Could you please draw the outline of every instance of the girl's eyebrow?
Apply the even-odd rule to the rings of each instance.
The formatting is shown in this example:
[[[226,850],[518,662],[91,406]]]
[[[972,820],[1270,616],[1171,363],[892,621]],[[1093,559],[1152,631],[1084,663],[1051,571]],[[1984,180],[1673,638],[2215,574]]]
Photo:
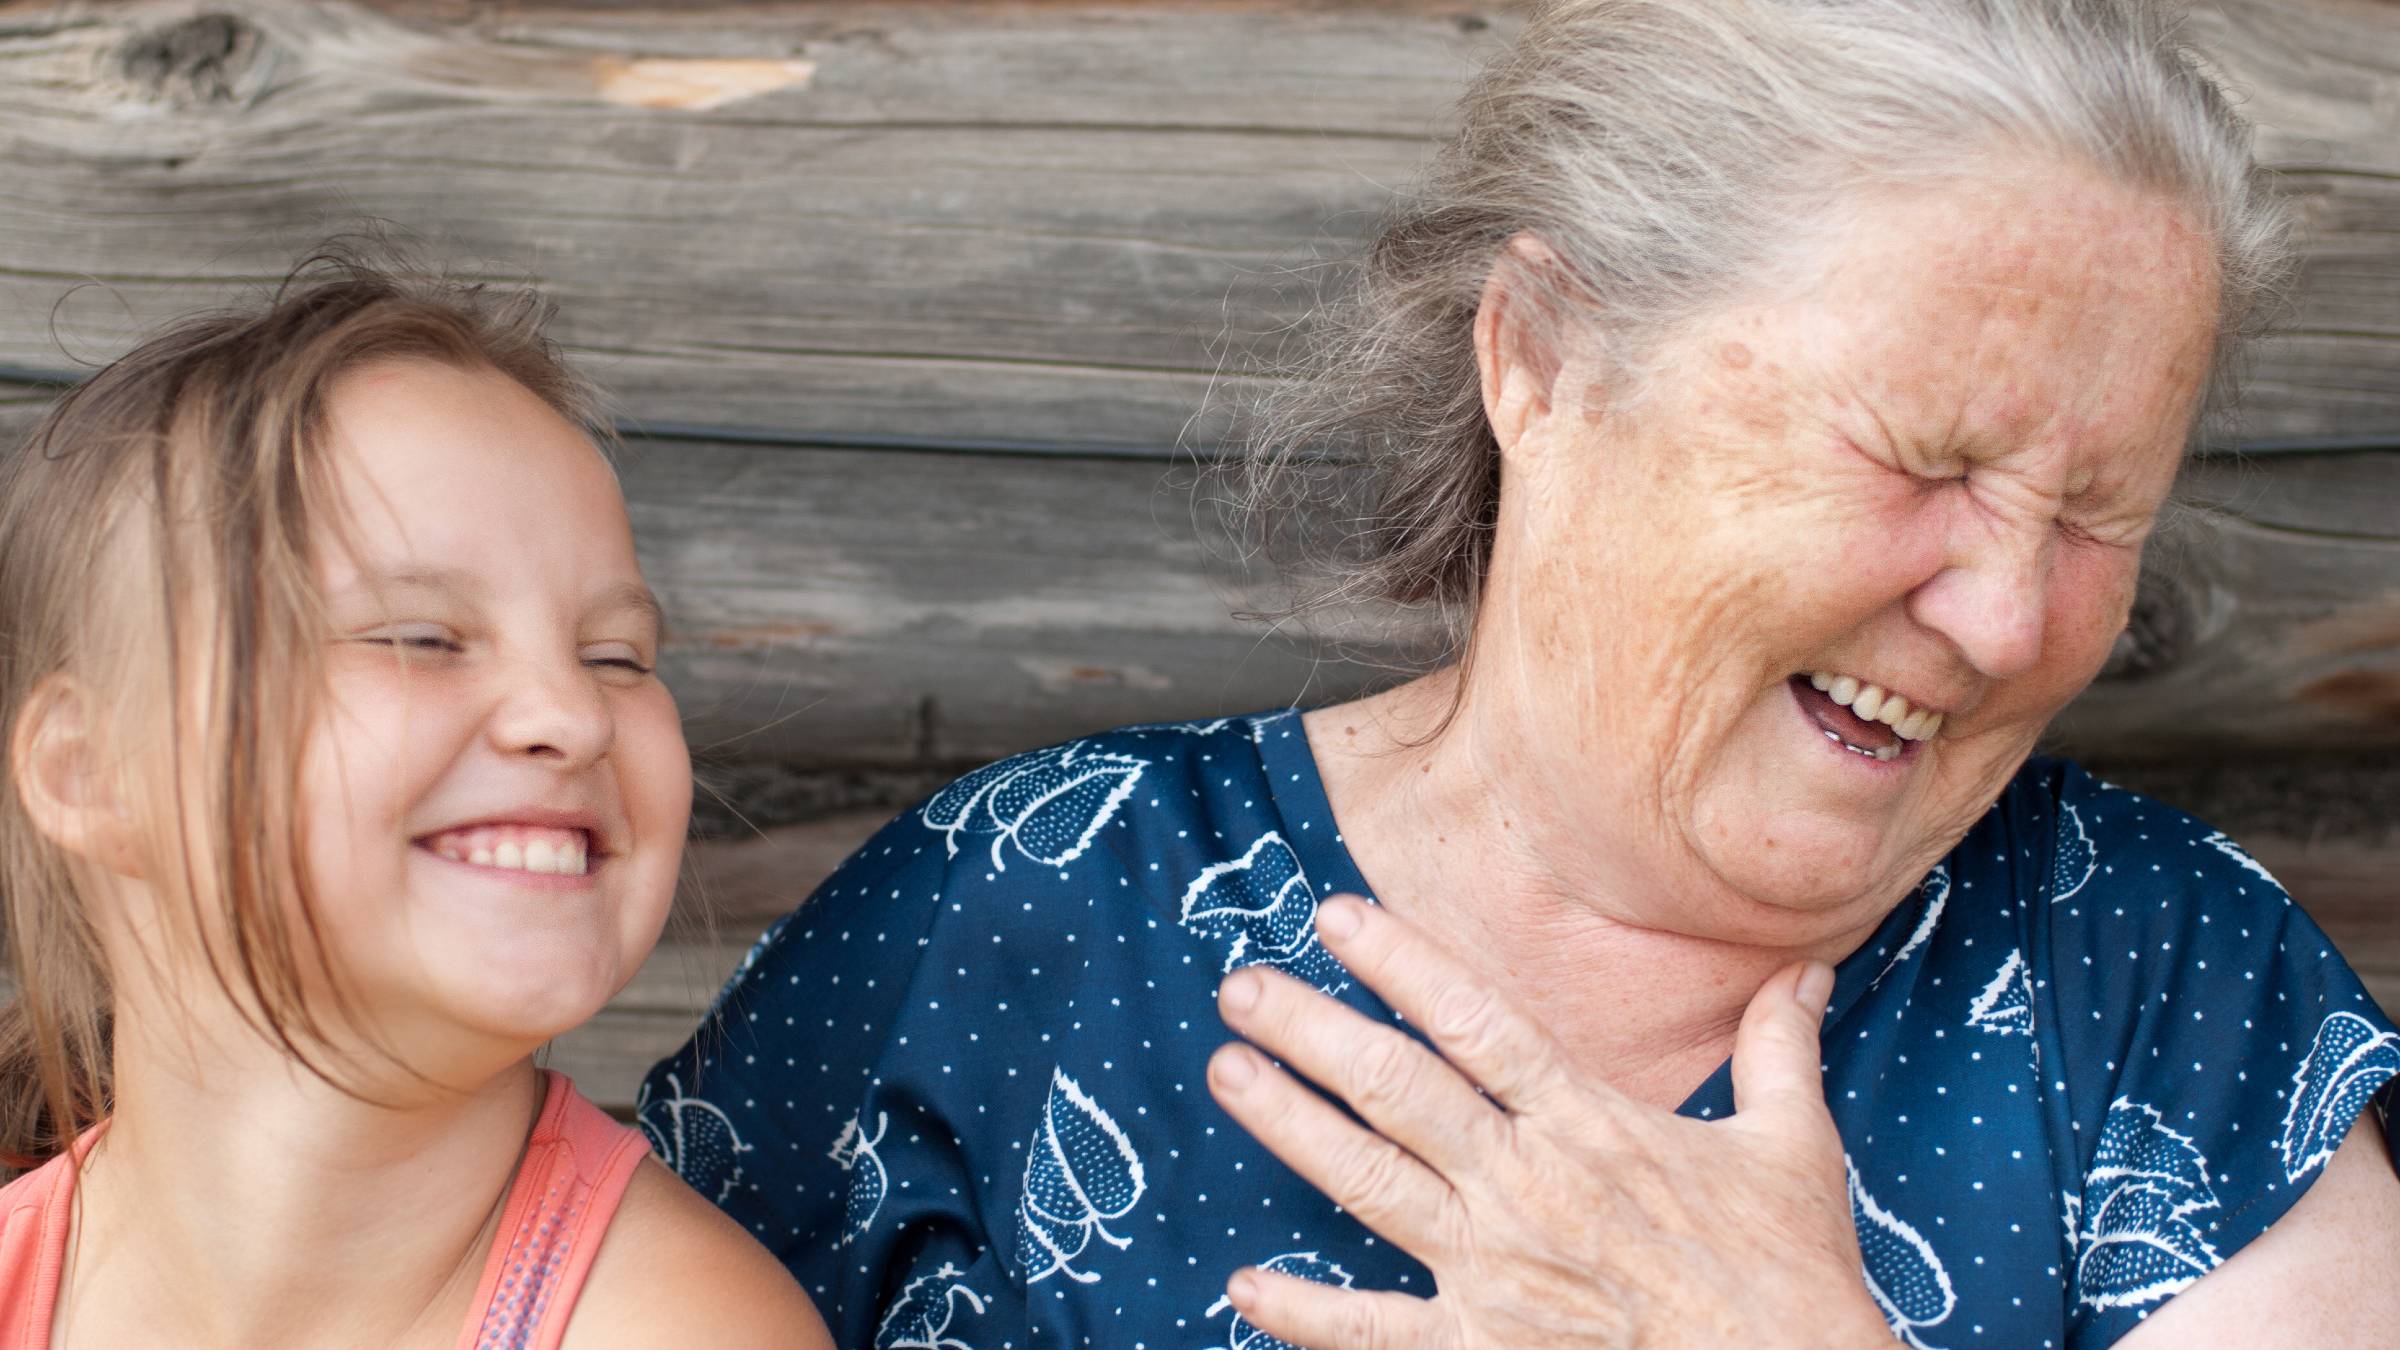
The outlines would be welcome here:
[[[363,574],[348,588],[378,595],[391,590],[431,591],[455,597],[474,598],[489,590],[480,577],[465,569],[423,565],[404,565]],[[664,614],[662,605],[648,586],[628,580],[607,588],[592,602],[591,613],[612,613],[630,610],[657,631],[664,632]]]
[[[595,612],[634,611],[647,621],[654,631],[663,631],[664,623],[663,608],[651,590],[642,584],[628,581],[611,587],[600,596],[594,607]]]
[[[479,594],[485,589],[478,578],[464,569],[411,564],[379,569],[363,569],[344,590],[380,594],[389,590],[433,591],[455,596],[470,596]]]

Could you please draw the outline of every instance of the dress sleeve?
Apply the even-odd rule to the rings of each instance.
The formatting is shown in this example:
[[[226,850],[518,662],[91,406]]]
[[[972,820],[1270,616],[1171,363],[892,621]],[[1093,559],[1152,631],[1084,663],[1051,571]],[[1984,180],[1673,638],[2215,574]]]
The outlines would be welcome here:
[[[2070,768],[2061,771],[2047,879],[2036,902],[2036,927],[2048,927],[2057,1066],[2048,1074],[2078,1156],[2062,1204],[2073,1346],[2106,1346],[2269,1228],[2297,1201],[2379,1094],[2387,1111],[2400,1067],[2400,1035],[2320,929],[2236,842],[2186,815]]]
[[[777,1254],[821,1308],[839,1345],[872,1344],[884,1306],[919,1268],[948,1272],[984,1248],[954,1150],[911,1147],[905,1180],[896,1180],[883,1160],[919,1122],[897,1119],[880,1085],[919,1028],[906,1020],[925,1000],[916,988],[936,946],[946,867],[941,837],[924,830],[913,810],[886,826],[796,910],[769,929],[740,965],[689,1042],[647,1076],[638,1105],[639,1122],[659,1158]]]

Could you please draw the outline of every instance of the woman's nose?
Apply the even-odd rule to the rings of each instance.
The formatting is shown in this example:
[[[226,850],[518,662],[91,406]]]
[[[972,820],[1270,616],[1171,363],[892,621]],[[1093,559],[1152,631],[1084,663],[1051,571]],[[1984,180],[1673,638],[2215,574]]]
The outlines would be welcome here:
[[[507,689],[488,724],[494,748],[505,754],[556,762],[560,768],[579,768],[600,760],[613,744],[613,716],[604,696],[581,663],[527,659],[510,666]]]
[[[1988,679],[2005,679],[2030,671],[2042,657],[2052,543],[2051,530],[2030,525],[2001,526],[1987,522],[1979,537],[1954,550],[1946,567],[1912,594],[1908,606],[1913,619],[1948,639],[1974,669]]]

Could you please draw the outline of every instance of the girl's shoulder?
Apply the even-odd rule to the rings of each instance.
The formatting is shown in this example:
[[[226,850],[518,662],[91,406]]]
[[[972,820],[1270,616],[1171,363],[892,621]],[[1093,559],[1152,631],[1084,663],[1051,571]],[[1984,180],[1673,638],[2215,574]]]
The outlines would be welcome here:
[[[630,1350],[672,1344],[812,1350],[833,1345],[820,1316],[786,1269],[737,1223],[652,1158],[645,1156],[630,1179],[618,1212],[608,1228],[563,1343],[565,1350]]]

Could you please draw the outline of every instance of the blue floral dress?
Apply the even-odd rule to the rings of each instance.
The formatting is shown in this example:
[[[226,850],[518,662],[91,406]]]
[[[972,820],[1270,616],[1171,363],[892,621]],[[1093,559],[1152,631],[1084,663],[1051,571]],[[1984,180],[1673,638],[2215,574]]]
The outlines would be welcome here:
[[[639,1116],[661,1157],[777,1252],[819,1303],[842,1346],[958,1350],[1101,1346],[1119,1350],[1267,1350],[1281,1343],[1243,1322],[1220,1297],[1232,1269],[1257,1263],[1319,1281],[1432,1295],[1430,1274],[1279,1164],[1213,1104],[1204,1062],[1227,1037],[1213,1006],[1222,975],[1248,963],[1278,966],[1377,1019],[1394,1015],[1315,943],[1311,914],[1324,894],[1367,889],[1343,845],[1296,715],[1279,714],[1116,731],[1009,759],[966,776],[886,827],[751,952],[690,1044],[648,1076]],[[1899,1340],[1916,1347],[2104,1346],[2267,1229],[2300,1196],[2373,1098],[2400,1073],[2400,1036],[2317,928],[2258,864],[2221,833],[2061,762],[2036,760],[1839,973],[1824,1029],[1826,1091],[1844,1140],[1866,1284]],[[1679,1110],[1706,1119],[1733,1109],[1723,1066]]]

